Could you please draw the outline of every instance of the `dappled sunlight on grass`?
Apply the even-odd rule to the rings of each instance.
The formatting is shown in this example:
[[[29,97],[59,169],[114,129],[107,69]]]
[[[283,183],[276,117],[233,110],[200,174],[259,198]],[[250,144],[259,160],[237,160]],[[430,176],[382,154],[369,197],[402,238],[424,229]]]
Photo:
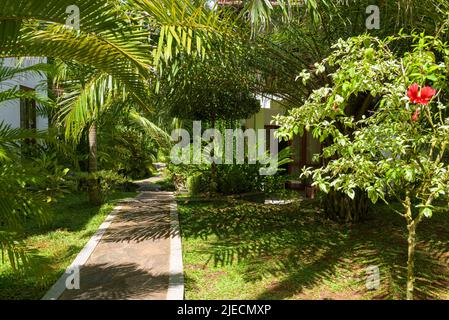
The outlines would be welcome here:
[[[340,225],[324,219],[318,209],[316,201],[302,201],[293,204],[285,205],[264,205],[246,202],[198,203],[180,202],[179,208],[183,241],[186,281],[186,298],[191,299],[404,299],[407,254],[406,231],[402,218],[388,211],[385,206],[377,206],[372,211],[368,220],[353,226]],[[449,270],[447,263],[449,252],[449,241],[436,236],[435,227],[441,232],[449,232],[449,222],[442,215],[437,222],[424,223],[417,232],[421,240],[418,245],[416,266],[417,274],[417,299],[449,298],[448,288]],[[370,266],[378,266],[380,273],[380,289],[370,291],[366,287],[367,275],[366,268]]]
[[[14,272],[8,263],[0,264],[0,299],[40,299],[71,263],[113,208],[117,200],[135,196],[135,193],[114,193],[102,207],[96,207],[88,204],[85,194],[72,194],[68,195],[53,206],[53,210],[50,222],[40,227],[30,220],[26,226],[27,237],[24,239],[29,249],[29,264],[27,268],[18,272]]]

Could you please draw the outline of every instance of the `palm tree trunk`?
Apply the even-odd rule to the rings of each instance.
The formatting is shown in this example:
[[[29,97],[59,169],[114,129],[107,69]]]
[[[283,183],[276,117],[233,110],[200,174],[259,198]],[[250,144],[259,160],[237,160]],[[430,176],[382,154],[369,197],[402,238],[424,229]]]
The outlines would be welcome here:
[[[96,172],[98,168],[97,159],[97,129],[96,124],[94,121],[89,128],[88,136],[89,152],[89,166],[88,170],[90,175]],[[102,201],[101,193],[98,179],[90,177],[88,182],[88,186],[89,202],[95,205],[101,205]]]

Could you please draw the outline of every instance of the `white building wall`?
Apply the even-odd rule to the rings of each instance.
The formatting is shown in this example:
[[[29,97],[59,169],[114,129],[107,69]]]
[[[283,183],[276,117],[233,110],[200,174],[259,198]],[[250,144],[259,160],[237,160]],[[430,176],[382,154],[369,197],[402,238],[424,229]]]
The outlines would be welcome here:
[[[35,90],[39,93],[45,96],[47,95],[46,77],[32,73],[24,73],[10,80],[0,83],[0,91],[7,90],[21,85]],[[20,100],[18,99],[0,103],[0,122],[4,122],[11,125],[14,129],[20,127]],[[36,121],[37,121],[36,126],[38,130],[44,130],[48,128],[48,118],[38,114]],[[47,58],[25,58],[22,66],[30,66],[39,63],[47,63]],[[15,66],[18,61],[16,58],[4,58],[3,62],[5,66]]]

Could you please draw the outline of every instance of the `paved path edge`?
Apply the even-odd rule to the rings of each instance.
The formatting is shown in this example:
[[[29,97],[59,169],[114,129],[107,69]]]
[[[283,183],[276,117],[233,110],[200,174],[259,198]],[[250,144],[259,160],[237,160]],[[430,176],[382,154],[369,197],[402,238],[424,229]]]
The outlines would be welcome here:
[[[171,232],[170,241],[169,284],[167,295],[167,300],[184,300],[184,281],[183,268],[182,249],[182,245],[180,233],[180,229],[179,220],[176,201],[170,204],[170,226]]]
[[[123,207],[122,205],[117,205],[106,218],[95,233],[80,252],[72,263],[57,281],[47,292],[42,298],[41,300],[57,300],[63,293],[66,289],[66,281],[69,276],[73,274],[73,270],[79,269],[79,267],[84,265],[87,261],[97,246],[106,231],[117,215]],[[127,201],[132,200],[132,198],[120,200],[123,202]]]

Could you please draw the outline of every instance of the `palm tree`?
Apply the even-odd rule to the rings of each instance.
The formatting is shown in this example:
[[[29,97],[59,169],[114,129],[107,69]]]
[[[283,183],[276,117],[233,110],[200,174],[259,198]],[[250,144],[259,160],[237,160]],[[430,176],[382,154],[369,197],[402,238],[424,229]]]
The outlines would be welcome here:
[[[91,0],[87,1],[59,0],[42,1],[36,0],[5,0],[0,11],[0,57],[39,56],[58,58],[64,61],[74,61],[108,74],[124,84],[133,96],[144,106],[147,102],[148,93],[145,89],[147,82],[156,76],[156,71],[162,72],[161,60],[167,61],[181,53],[204,55],[210,48],[210,41],[225,37],[232,37],[235,33],[233,15],[209,10],[204,6],[204,1],[174,0],[151,1],[147,0]],[[67,16],[66,9],[75,5],[80,9],[80,31],[66,25]]]
[[[57,58],[65,62],[74,62],[84,67],[92,73],[73,95],[72,100],[60,101],[74,111],[66,113],[67,131],[75,132],[89,124],[91,131],[92,168],[95,168],[95,132],[99,111],[107,109],[108,101],[122,100],[118,88],[123,88],[132,100],[142,108],[150,108],[151,104],[149,89],[166,69],[177,65],[170,62],[186,54],[203,57],[209,54],[221,54],[213,48],[219,43],[235,43],[236,47],[260,49],[254,57],[254,71],[265,75],[266,84],[260,91],[278,93],[294,102],[297,107],[313,86],[304,86],[293,80],[302,69],[310,69],[315,57],[325,56],[332,42],[339,36],[345,37],[364,28],[363,21],[365,6],[338,6],[333,2],[322,0],[304,0],[305,6],[295,6],[295,1],[279,0],[276,6],[267,1],[257,0],[244,1],[238,16],[232,8],[227,7],[210,10],[204,6],[205,1],[176,0],[91,0],[87,1],[75,0],[4,0],[0,9],[0,58],[9,57],[39,56]],[[380,7],[385,16],[382,21],[394,24],[394,31],[402,26],[415,27],[425,26],[430,31],[441,16],[437,14],[447,9],[447,1],[431,1],[401,0],[396,2],[380,1]],[[67,7],[77,5],[80,11],[80,31],[67,26]],[[307,46],[309,54],[303,58],[302,44]],[[285,26],[299,30],[297,34],[287,32]],[[245,20],[240,18],[250,19],[249,29],[244,25]],[[302,40],[292,47],[291,39]],[[297,23],[299,18],[304,18],[306,22]],[[82,111],[92,111],[88,117]],[[247,42],[250,35],[255,41]],[[314,31],[306,33],[314,25]],[[378,32],[391,28],[386,26]],[[359,17],[355,21],[349,17]]]
[[[67,136],[80,134],[80,128],[89,127],[89,172],[94,173],[97,169],[97,123],[100,110],[122,98],[121,93],[126,91],[126,95],[144,108],[149,108],[149,99],[148,84],[155,76],[156,69],[162,73],[162,65],[182,52],[195,55],[204,56],[211,40],[221,37],[225,34],[232,35],[232,30],[227,19],[213,11],[208,10],[199,2],[166,0],[162,1],[133,0],[127,1],[103,1],[97,0],[87,1],[52,0],[44,4],[40,1],[7,1],[0,11],[0,29],[5,30],[0,39],[1,56],[46,56],[76,63],[84,67],[88,74],[82,74],[78,81],[79,87],[73,90],[60,101],[63,107],[60,113],[65,119]],[[66,26],[67,14],[65,9],[76,4],[80,13],[80,30]],[[89,194],[92,202],[100,204],[100,195],[97,181],[91,181]]]
[[[146,95],[143,82],[152,74],[151,60],[148,54],[150,48],[147,40],[148,34],[141,27],[126,17],[126,12],[120,6],[120,1],[101,1],[97,0],[85,1],[55,0],[44,1],[6,0],[0,10],[0,57],[37,56],[60,58],[66,61],[76,61],[82,64],[96,68],[114,76],[127,85],[128,89],[144,104]],[[67,14],[65,9],[74,4],[79,7],[80,13],[81,30],[66,26]]]
[[[34,166],[25,161],[21,154],[24,139],[40,139],[49,138],[46,133],[28,129],[14,128],[0,120],[0,249],[3,262],[5,253],[10,263],[14,269],[26,262],[26,248],[20,240],[23,230],[23,222],[28,217],[33,217],[42,224],[47,218],[46,210],[43,210],[45,192],[29,190],[29,187],[40,173]],[[22,91],[17,81],[17,77],[29,77],[40,75],[48,69],[46,65],[38,64],[23,68],[20,62],[17,66],[8,67],[1,62],[0,67],[0,82],[3,86],[3,91],[0,92],[0,108],[18,99],[32,99],[36,101],[41,109],[51,105],[47,98],[33,91]]]
[[[89,150],[88,165],[88,171],[90,175],[89,184],[89,201],[96,205],[102,204],[102,197],[98,179],[94,176],[98,169],[98,151],[97,138],[99,127],[107,120],[113,119],[116,126],[122,123],[122,119],[127,118],[129,126],[137,126],[146,134],[153,139],[159,139],[167,145],[168,135],[161,129],[137,111],[135,101],[132,96],[121,83],[105,73],[100,73],[94,69],[73,63],[67,64],[57,61],[59,73],[54,79],[56,87],[60,89],[62,93],[57,101],[59,109],[55,117],[55,123],[60,125],[64,129],[66,138],[78,144],[82,135],[86,130]]]

